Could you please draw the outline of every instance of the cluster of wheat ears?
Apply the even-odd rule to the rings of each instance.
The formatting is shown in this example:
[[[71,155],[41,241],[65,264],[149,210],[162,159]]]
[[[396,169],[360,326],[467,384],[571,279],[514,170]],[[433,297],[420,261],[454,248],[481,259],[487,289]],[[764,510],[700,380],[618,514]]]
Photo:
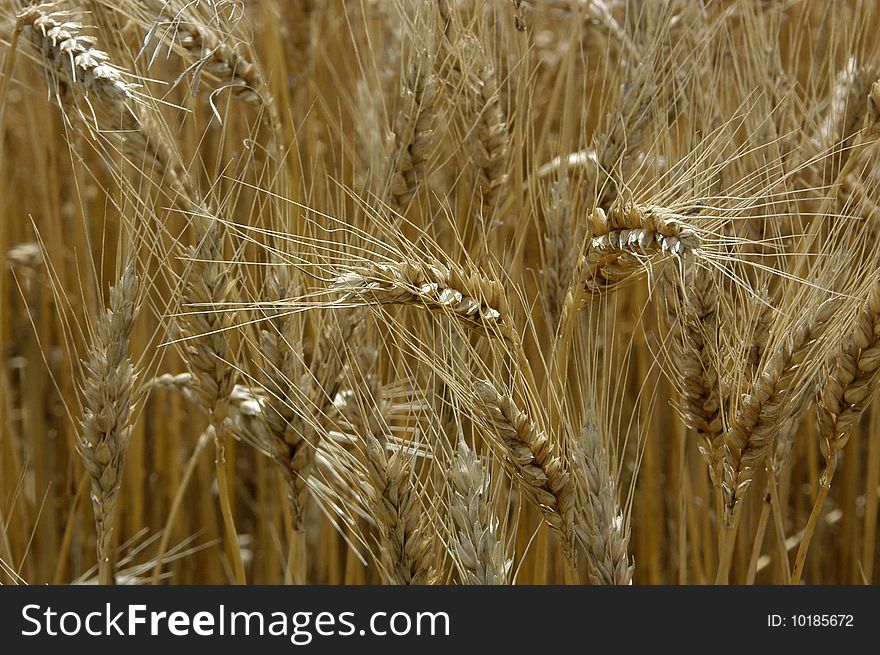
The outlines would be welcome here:
[[[2,0],[0,106],[0,573],[3,582],[390,584],[875,583],[880,457],[880,97],[879,8],[871,0],[670,0],[72,0],[37,3]]]

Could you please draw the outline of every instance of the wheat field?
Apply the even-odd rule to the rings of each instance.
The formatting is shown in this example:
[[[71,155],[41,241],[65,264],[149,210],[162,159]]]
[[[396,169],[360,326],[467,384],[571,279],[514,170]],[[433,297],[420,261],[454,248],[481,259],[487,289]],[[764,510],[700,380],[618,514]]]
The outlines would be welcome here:
[[[878,582],[877,522],[880,499],[880,144],[880,8],[870,1],[648,0],[74,0],[37,3],[2,0],[0,63],[0,582],[12,584],[868,584]]]

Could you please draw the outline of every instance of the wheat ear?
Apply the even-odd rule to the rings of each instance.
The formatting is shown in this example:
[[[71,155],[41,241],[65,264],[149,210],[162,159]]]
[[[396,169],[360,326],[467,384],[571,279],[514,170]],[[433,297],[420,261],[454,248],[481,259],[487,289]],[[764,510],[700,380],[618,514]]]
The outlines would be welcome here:
[[[578,275],[578,282],[586,292],[588,296],[602,294],[617,287],[649,263],[652,258],[662,255],[680,259],[691,253],[699,252],[700,240],[693,228],[686,223],[684,216],[666,208],[644,205],[630,205],[617,207],[607,212],[598,207],[591,216],[592,235],[586,253],[581,259]]]
[[[186,254],[191,264],[184,281],[183,300],[188,307],[180,322],[181,331],[185,337],[184,357],[192,375],[192,391],[208,416],[210,432],[215,442],[215,463],[222,514],[226,532],[227,550],[231,557],[237,584],[245,584],[245,574],[235,528],[227,479],[226,450],[227,432],[225,422],[229,412],[230,398],[235,382],[228,335],[230,315],[219,307],[230,298],[233,283],[228,266],[223,260],[223,238],[225,231],[222,223],[209,217],[195,216],[192,220],[198,242],[187,249]]]
[[[489,56],[481,46],[476,48],[477,55],[474,90],[478,107],[478,120],[476,128],[477,164],[479,169],[478,182],[484,217],[490,217],[498,202],[499,196],[508,178],[509,148],[510,138],[509,129],[499,91],[497,77],[494,65]]]
[[[88,101],[88,114],[83,114],[86,124],[98,133],[118,132],[125,156],[142,170],[158,170],[167,178],[173,188],[190,199],[195,198],[185,172],[167,141],[161,136],[148,112],[136,95],[136,85],[127,81],[123,70],[111,62],[107,53],[96,48],[96,38],[85,33],[83,25],[73,20],[70,13],[55,10],[55,2],[28,7],[18,15],[17,27],[40,52],[49,69],[83,92]]]
[[[311,376],[305,369],[301,348],[303,336],[296,317],[285,314],[268,320],[272,327],[260,330],[260,351],[267,364],[263,383],[266,390],[266,406],[262,414],[267,432],[266,450],[279,465],[287,490],[291,511],[292,531],[288,557],[288,580],[295,584],[305,584],[308,564],[305,543],[305,513],[308,497],[308,481],[313,468],[321,431],[316,429],[311,410],[304,413],[298,412],[301,397],[310,398]],[[291,296],[291,287],[287,268],[277,266],[268,274],[266,289],[271,302],[282,302]],[[311,403],[307,403],[308,409],[312,409]]]
[[[567,177],[563,177],[558,181],[553,183],[550,190],[550,197],[545,210],[545,220],[543,281],[547,306],[548,324],[552,326],[557,325],[562,313],[567,291],[575,268],[577,250],[583,239],[583,230],[577,223],[569,196],[569,183]]]
[[[713,277],[701,271],[695,271],[683,293],[683,315],[681,321],[678,366],[681,376],[681,408],[685,422],[697,435],[699,441],[698,449],[707,464],[712,482],[716,487],[720,486],[723,475],[724,445],[724,433],[717,361],[719,343],[718,304],[717,291]]]
[[[837,355],[823,387],[818,404],[818,413],[820,432],[820,446],[826,466],[822,476],[822,485],[829,485],[835,472],[837,455],[846,444],[849,434],[857,424],[863,412],[877,391],[880,380],[880,287],[874,287],[860,308],[851,332]]]
[[[390,404],[385,396],[385,390],[376,368],[378,353],[374,348],[361,345],[351,363],[353,390],[339,396],[336,406],[360,442],[366,473],[366,492],[376,532],[378,568],[384,583],[397,585],[430,584],[436,581],[438,575],[427,516],[417,486],[415,463],[418,453],[406,443],[389,447],[391,428],[389,421]]]
[[[276,136],[279,131],[279,121],[269,87],[258,65],[245,57],[235,48],[218,38],[214,31],[204,25],[201,19],[189,13],[186,7],[168,0],[147,0],[147,5],[157,16],[165,19],[172,29],[164,32],[168,38],[188,52],[198,63],[198,69],[206,71],[216,77],[239,100],[246,103],[262,105],[266,112],[265,117]]]
[[[818,135],[814,139],[815,145],[820,152],[839,147],[845,150],[847,144],[863,124],[868,107],[865,100],[878,76],[875,66],[858,66],[855,58],[850,57],[845,67],[839,72],[832,92],[829,110],[820,127]]]
[[[488,336],[512,339],[513,335],[505,294],[500,284],[476,272],[468,273],[456,266],[412,261],[399,263],[375,263],[353,269],[336,277],[330,289],[341,294],[340,302],[382,305],[402,304],[419,306],[432,311],[449,315],[470,329],[474,329]]]
[[[136,372],[129,354],[129,342],[137,311],[137,278],[131,265],[110,292],[108,306],[98,319],[91,345],[83,365],[81,433],[76,446],[91,480],[91,495],[97,531],[97,553],[99,565],[99,580],[101,584],[113,584],[115,578],[112,548],[112,533],[125,458],[132,431],[132,421],[137,392],[135,388]]]
[[[584,471],[577,476],[585,486],[585,502],[582,503],[584,518],[578,531],[587,557],[589,578],[593,584],[618,585],[631,585],[634,568],[627,554],[630,533],[628,523],[619,505],[615,477],[612,473],[608,456],[604,447],[598,426],[593,422],[588,422],[583,431],[583,438],[580,444],[580,466]]]
[[[56,10],[57,3],[44,3],[26,8],[17,15],[17,28],[35,45],[49,65],[73,84],[79,85],[87,92],[115,106],[134,99],[134,85],[125,81],[122,69],[112,64],[107,53],[96,48],[96,38],[85,34],[83,25],[73,19],[69,12]]]
[[[379,539],[380,571],[386,583],[399,585],[428,584],[434,582],[437,575],[422,502],[414,484],[414,455],[406,453],[405,448],[398,448],[389,457],[385,437],[362,429],[361,434],[366,464],[370,499]]]
[[[820,393],[817,409],[820,433],[820,449],[825,461],[825,468],[820,478],[819,490],[801,540],[792,574],[792,583],[797,584],[800,580],[813,534],[824,507],[836,468],[838,455],[846,445],[849,436],[880,387],[880,286],[874,286],[859,310],[851,332],[838,352]]]
[[[573,567],[577,566],[578,540],[576,529],[577,492],[575,483],[564,461],[551,441],[526,413],[517,408],[512,398],[500,394],[489,380],[479,380],[473,384],[484,419],[503,448],[506,465],[512,472],[521,489],[542,513],[546,521],[559,535],[563,552]]]
[[[727,583],[741,503],[757,471],[762,467],[774,451],[780,429],[790,429],[792,417],[803,406],[804,380],[798,380],[812,345],[821,337],[840,304],[840,299],[831,299],[822,303],[812,315],[801,317],[770,354],[748,393],[744,395],[731,427],[725,435],[724,477],[722,487],[724,510],[719,563],[715,583]]]
[[[749,487],[756,470],[761,467],[772,450],[780,423],[786,419],[788,410],[796,403],[791,399],[786,400],[785,396],[789,393],[812,344],[823,334],[827,325],[840,305],[839,299],[832,299],[821,304],[812,315],[801,318],[771,353],[748,394],[744,395],[731,427],[725,437],[725,454],[723,490],[728,514],[732,513]]]
[[[465,583],[473,585],[496,585],[509,584],[512,571],[513,561],[507,552],[500,530],[499,520],[494,512],[490,501],[492,497],[489,476],[484,463],[461,439],[457,447],[448,476],[452,495],[449,510],[453,528],[452,540],[455,559]]]
[[[404,210],[410,203],[426,174],[426,165],[432,148],[435,144],[435,136],[439,95],[439,84],[438,77],[430,71],[430,60],[422,57],[423,66],[414,65],[402,88],[403,102],[397,118],[395,129],[390,135],[394,143],[395,158],[392,165],[391,196],[398,210]]]

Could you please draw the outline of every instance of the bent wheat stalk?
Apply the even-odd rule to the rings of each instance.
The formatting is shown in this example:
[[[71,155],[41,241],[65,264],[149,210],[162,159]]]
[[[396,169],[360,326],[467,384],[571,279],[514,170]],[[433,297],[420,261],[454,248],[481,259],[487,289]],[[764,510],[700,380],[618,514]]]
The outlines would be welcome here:
[[[17,27],[39,51],[51,72],[59,76],[82,94],[87,105],[80,113],[87,128],[96,135],[118,134],[122,148],[122,155],[142,171],[155,171],[165,177],[175,191],[183,195],[198,206],[185,170],[169,143],[157,130],[154,120],[136,92],[137,85],[127,81],[123,70],[112,63],[107,53],[95,47],[96,39],[86,33],[83,25],[75,21],[70,13],[56,10],[54,2],[29,7],[18,15]],[[61,97],[56,88],[52,88],[54,96]]]
[[[554,350],[554,367],[560,393],[565,391],[569,352],[579,311],[587,306],[591,299],[601,297],[634,279],[639,271],[644,270],[657,258],[671,257],[682,265],[687,254],[700,254],[700,240],[694,228],[685,222],[686,216],[665,208],[648,205],[616,206],[607,212],[600,208],[595,209],[590,219],[591,236],[587,241],[585,254],[581,256],[563,304]]]

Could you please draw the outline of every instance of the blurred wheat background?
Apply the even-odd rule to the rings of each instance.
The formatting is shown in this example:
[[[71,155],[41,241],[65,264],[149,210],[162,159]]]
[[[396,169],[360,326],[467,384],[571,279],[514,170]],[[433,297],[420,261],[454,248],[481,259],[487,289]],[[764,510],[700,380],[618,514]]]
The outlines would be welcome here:
[[[645,0],[77,0],[37,3],[2,0],[0,110],[0,580],[6,583],[578,584],[877,583],[877,524],[880,495],[880,256],[878,8],[873,1]]]

